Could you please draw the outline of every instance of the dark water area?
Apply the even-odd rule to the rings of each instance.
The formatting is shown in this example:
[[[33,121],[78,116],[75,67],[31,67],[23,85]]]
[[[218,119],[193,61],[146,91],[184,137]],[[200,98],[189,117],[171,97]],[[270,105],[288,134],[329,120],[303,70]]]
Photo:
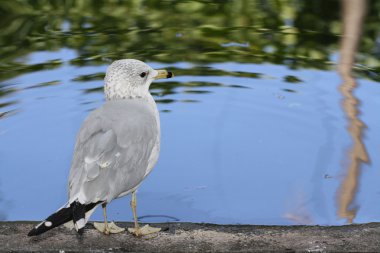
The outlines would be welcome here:
[[[125,58],[139,59],[158,69],[163,68],[173,71],[177,77],[152,84],[151,91],[160,109],[162,136],[160,159],[154,171],[144,182],[138,191],[138,215],[147,222],[184,221],[241,224],[307,224],[338,225],[380,221],[380,183],[380,119],[379,115],[380,101],[380,1],[358,1],[368,5],[363,20],[348,17],[360,16],[362,6],[342,6],[341,1],[295,1],[129,1],[0,1],[0,149],[0,220],[42,220],[67,201],[67,180],[77,131],[88,113],[103,103],[103,79],[106,68],[114,60]],[[133,220],[128,196],[109,204],[109,220]],[[97,210],[92,219],[102,220],[101,210]]]

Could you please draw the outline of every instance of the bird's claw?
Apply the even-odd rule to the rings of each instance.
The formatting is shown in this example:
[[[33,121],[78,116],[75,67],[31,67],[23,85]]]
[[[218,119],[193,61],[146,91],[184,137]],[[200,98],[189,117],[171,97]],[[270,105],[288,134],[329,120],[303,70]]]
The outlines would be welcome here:
[[[125,229],[117,226],[114,222],[108,223],[106,227],[104,223],[102,223],[94,222],[94,227],[99,231],[107,235],[112,234],[120,233],[125,231]]]

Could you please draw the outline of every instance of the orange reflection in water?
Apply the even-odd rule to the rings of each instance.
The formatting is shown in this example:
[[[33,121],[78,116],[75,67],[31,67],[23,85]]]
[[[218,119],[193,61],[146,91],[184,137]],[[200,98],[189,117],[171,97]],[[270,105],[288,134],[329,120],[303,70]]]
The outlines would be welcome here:
[[[344,178],[339,188],[337,196],[338,216],[347,220],[350,224],[356,216],[358,208],[354,203],[356,195],[358,191],[359,178],[361,171],[361,165],[370,161],[363,140],[363,133],[366,126],[359,118],[360,112],[358,108],[360,101],[354,96],[354,92],[357,86],[357,82],[352,75],[352,69],[355,59],[355,55],[361,33],[362,25],[366,12],[367,4],[367,0],[342,0],[343,20],[343,35],[341,43],[340,56],[340,60],[338,66],[338,70],[343,82],[340,88],[343,97],[342,106],[346,114],[349,123],[348,130],[353,140],[353,144],[349,151],[348,162],[348,167]]]

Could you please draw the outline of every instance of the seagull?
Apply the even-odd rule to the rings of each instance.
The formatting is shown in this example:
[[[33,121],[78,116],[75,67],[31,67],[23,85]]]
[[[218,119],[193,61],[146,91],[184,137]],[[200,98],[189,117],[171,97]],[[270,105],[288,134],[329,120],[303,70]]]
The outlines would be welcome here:
[[[77,137],[69,176],[68,189],[69,200],[66,204],[35,227],[29,232],[28,236],[38,235],[63,224],[72,225],[78,233],[82,233],[85,225],[99,204],[103,209],[104,223],[94,223],[95,228],[105,234],[118,233],[126,231],[112,222],[108,224],[106,207],[112,200],[131,194],[131,204],[134,220],[134,228],[128,228],[129,232],[137,236],[158,232],[161,228],[153,228],[148,225],[139,227],[136,211],[136,191],[144,179],[152,170],[158,160],[160,148],[160,124],[157,106],[149,90],[150,85],[154,80],[173,77],[172,73],[165,70],[155,70],[143,62],[135,59],[124,59],[113,62],[108,68],[106,72],[104,89],[106,101],[103,105],[89,114],[82,126]]]

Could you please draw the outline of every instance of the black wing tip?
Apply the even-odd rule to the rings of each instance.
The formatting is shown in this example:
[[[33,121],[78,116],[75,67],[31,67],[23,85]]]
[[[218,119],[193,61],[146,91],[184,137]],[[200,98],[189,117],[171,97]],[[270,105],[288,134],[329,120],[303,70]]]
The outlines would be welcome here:
[[[92,203],[84,205],[78,202],[74,202],[68,207],[62,208],[55,213],[50,216],[45,220],[33,228],[28,234],[28,236],[36,236],[41,234],[51,229],[61,225],[71,220],[75,222],[85,217],[85,213],[97,206],[100,202]],[[83,228],[78,230],[79,235],[83,233]]]
[[[48,228],[43,225],[45,224],[40,224],[38,225],[31,230],[28,234],[29,237],[34,236],[35,236],[39,235],[48,230],[49,230]]]
[[[29,237],[38,235],[37,230],[38,229],[34,228],[27,234],[28,237],[29,235]]]

